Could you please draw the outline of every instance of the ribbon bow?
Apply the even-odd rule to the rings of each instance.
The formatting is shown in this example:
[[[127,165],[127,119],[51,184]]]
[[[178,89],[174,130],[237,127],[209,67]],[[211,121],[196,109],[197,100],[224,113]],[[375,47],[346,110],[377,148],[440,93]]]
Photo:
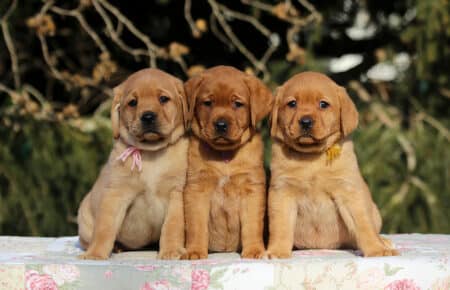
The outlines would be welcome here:
[[[136,166],[138,169],[138,171],[142,171],[142,159],[140,151],[141,150],[136,147],[130,146],[121,153],[116,159],[116,160],[120,160],[124,163],[128,158],[131,155],[133,159],[131,167],[131,171],[133,171]]]
[[[337,144],[335,144],[329,148],[326,152],[327,160],[327,164],[330,165],[334,160],[338,158],[341,153],[341,146]]]

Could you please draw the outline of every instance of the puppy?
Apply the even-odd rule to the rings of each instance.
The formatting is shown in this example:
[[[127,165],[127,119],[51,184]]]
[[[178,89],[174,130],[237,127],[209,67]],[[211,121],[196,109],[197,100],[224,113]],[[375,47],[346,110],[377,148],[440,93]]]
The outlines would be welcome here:
[[[219,66],[207,70],[185,83],[185,87],[192,119],[191,125],[193,136],[190,137],[188,177],[184,195],[186,226],[186,253],[182,258],[189,259],[201,259],[207,257],[208,251],[227,252],[242,249],[242,258],[261,258],[265,252],[262,235],[265,209],[265,173],[263,167],[263,145],[261,137],[256,128],[257,123],[270,112],[273,100],[271,92],[256,78],[231,67]]]
[[[87,251],[79,257],[85,259],[107,259],[111,252],[115,241],[130,249],[137,249],[154,242],[160,241],[159,257],[163,259],[178,259],[184,251],[184,221],[182,192],[186,181],[188,140],[184,135],[187,122],[187,104],[182,81],[157,69],[144,69],[133,74],[115,89],[111,112],[112,126],[115,140],[112,151],[95,184],[83,200],[79,209],[78,216],[80,243]]]
[[[325,248],[329,249],[344,248],[359,248],[365,256],[386,256],[397,255],[390,242],[379,235],[382,222],[378,209],[372,200],[370,192],[360,173],[352,142],[347,136],[358,126],[358,112],[344,88],[340,87],[325,75],[313,72],[305,72],[296,75],[278,88],[271,121],[271,134],[274,139],[272,147],[271,178],[268,206],[270,237],[268,247],[268,255],[272,258],[286,258],[290,256],[293,246],[297,248]]]

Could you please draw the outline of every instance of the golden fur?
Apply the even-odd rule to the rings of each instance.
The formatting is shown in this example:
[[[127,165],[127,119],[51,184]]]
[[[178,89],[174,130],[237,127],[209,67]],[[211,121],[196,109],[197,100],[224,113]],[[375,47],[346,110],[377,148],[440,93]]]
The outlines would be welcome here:
[[[178,259],[184,251],[184,235],[183,190],[186,180],[188,140],[184,135],[187,118],[187,104],[182,82],[174,77],[156,69],[144,69],[133,74],[124,82],[114,89],[114,98],[112,106],[111,115],[115,140],[112,151],[94,186],[81,203],[78,214],[79,233],[81,245],[88,250],[79,258],[88,259],[108,259],[116,240],[127,248],[136,249],[160,240],[159,257],[163,259]],[[140,148],[142,159],[142,171],[131,170],[132,156],[124,162],[116,158],[130,145]],[[142,120],[142,116],[150,111],[155,113],[157,120],[149,125]]]
[[[270,112],[273,98],[271,92],[256,78],[230,67],[219,66],[207,70],[201,74],[190,79],[185,85],[192,121],[192,130],[193,134],[190,138],[188,178],[184,196],[186,227],[186,259],[199,259],[207,257],[209,251],[236,251],[242,248],[242,258],[261,258],[265,252],[262,235],[265,209],[265,175],[263,167],[263,145],[260,134],[256,133],[256,124]],[[229,124],[226,134],[219,134],[215,126],[219,119]]]
[[[378,209],[372,200],[370,192],[360,173],[352,142],[347,136],[358,126],[358,114],[356,108],[344,89],[322,74],[311,72],[305,72],[294,76],[278,89],[272,115],[271,133],[274,139],[272,147],[271,178],[268,205],[270,239],[267,252],[270,258],[290,258],[292,248],[359,248],[365,256],[384,256],[397,255],[390,242],[379,235],[382,222]],[[328,160],[326,151],[336,144],[341,147],[340,155],[333,160]],[[312,127],[306,129],[300,122],[305,118],[312,120]],[[322,101],[329,105],[319,104]]]

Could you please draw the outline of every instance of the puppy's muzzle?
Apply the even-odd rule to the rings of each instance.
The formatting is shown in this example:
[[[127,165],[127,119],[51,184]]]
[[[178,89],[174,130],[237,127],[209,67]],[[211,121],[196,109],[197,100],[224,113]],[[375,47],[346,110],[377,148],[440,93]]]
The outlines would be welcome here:
[[[299,121],[300,126],[303,132],[309,132],[313,126],[314,124],[314,120],[309,116],[303,116]]]
[[[144,126],[151,125],[155,124],[156,122],[157,117],[156,113],[155,113],[151,111],[147,111],[142,114],[140,120],[141,118],[141,121]]]
[[[149,111],[145,111],[141,116],[140,121],[141,119],[142,128],[142,132],[145,133],[154,133],[158,134],[158,124],[157,115],[155,112]]]
[[[227,133],[228,129],[228,123],[227,121],[223,119],[218,119],[214,124],[215,129],[217,134],[220,135],[225,135]]]

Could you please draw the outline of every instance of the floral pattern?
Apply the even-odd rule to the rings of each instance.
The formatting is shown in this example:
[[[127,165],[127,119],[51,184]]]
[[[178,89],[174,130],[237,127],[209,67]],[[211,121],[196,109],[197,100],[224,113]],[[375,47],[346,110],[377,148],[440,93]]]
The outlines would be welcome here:
[[[26,287],[27,290],[54,290],[58,289],[56,282],[54,281],[50,275],[46,274],[40,274],[36,271],[32,270],[30,270],[25,273]]]
[[[48,275],[51,276],[58,286],[60,286],[66,283],[70,283],[75,281],[79,278],[80,274],[79,270],[76,266],[70,265],[65,265],[49,264],[51,265],[47,265],[43,266],[43,272]]]
[[[25,283],[25,265],[0,265],[0,289],[17,290],[23,290]]]
[[[115,254],[107,261],[92,261],[80,260],[76,257],[82,252],[76,237],[46,238],[0,237],[0,290],[44,289],[48,290],[57,289],[67,290],[78,289],[134,289],[139,290],[184,289],[188,290],[217,289],[338,289],[433,290],[450,290],[450,235],[428,235],[413,234],[409,235],[388,235],[402,254],[396,257],[363,258],[358,251],[330,250],[308,250],[294,251],[292,259],[280,260],[242,260],[237,253],[210,254],[209,260],[185,261],[168,261],[156,259],[156,252],[143,251],[126,252]]]
[[[157,280],[159,281],[150,282],[146,282],[141,289],[142,290],[169,290],[171,289],[169,281],[165,280]]]
[[[196,269],[192,271],[191,288],[193,290],[203,290],[208,288],[210,276],[209,278],[209,272],[206,270],[200,269]]]
[[[420,290],[420,289],[415,283],[412,279],[403,279],[401,280],[396,280],[387,285],[384,289],[387,290]]]

